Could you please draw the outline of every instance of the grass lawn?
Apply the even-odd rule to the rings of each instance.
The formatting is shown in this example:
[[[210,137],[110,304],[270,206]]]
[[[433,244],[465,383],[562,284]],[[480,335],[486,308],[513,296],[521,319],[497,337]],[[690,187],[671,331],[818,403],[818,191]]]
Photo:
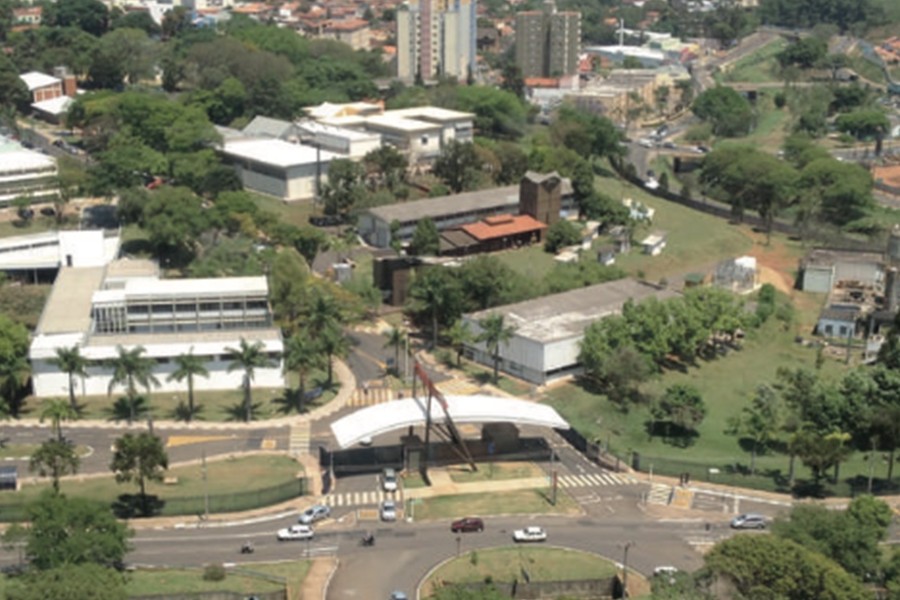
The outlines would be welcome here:
[[[166,471],[166,476],[178,478],[176,484],[147,482],[147,495],[156,495],[162,500],[187,497],[202,497],[207,489],[210,496],[225,495],[238,491],[249,492],[273,487],[296,479],[303,468],[295,461],[285,456],[275,455],[261,455],[207,462],[207,480],[204,484],[201,464],[173,468]],[[103,477],[86,478],[82,481],[71,479],[61,481],[61,491],[70,496],[84,497],[111,504],[122,494],[136,494],[138,489],[136,484],[118,484],[111,474]],[[37,496],[50,486],[49,482],[23,486],[18,494],[0,494],[0,506],[20,505]]]
[[[535,281],[540,281],[559,264],[554,259],[554,255],[544,251],[543,244],[537,244],[525,247],[491,254],[511,268]]]
[[[484,481],[529,478],[543,476],[544,473],[538,466],[528,462],[501,462],[477,462],[478,470],[473,472],[466,466],[461,465],[448,467],[448,471],[452,480],[458,483],[479,482]]]
[[[5,314],[26,326],[29,330],[33,330],[36,326],[52,286],[45,284],[31,284],[25,285],[7,284],[0,286],[0,314]]]
[[[722,481],[738,465],[749,466],[750,454],[741,447],[736,437],[725,434],[728,418],[737,414],[750,400],[758,384],[774,382],[776,371],[780,366],[814,368],[815,350],[794,343],[792,331],[785,331],[773,320],[758,331],[751,332],[740,351],[732,351],[727,356],[689,368],[684,372],[673,370],[643,384],[640,390],[649,397],[660,396],[669,385],[685,383],[695,386],[701,393],[707,407],[707,416],[698,428],[698,435],[687,448],[656,437],[650,437],[645,427],[650,408],[645,405],[634,407],[626,414],[604,396],[590,393],[572,383],[548,391],[548,401],[578,430],[590,438],[609,444],[619,457],[626,458],[634,451],[640,454],[640,469],[646,471],[652,463],[655,472],[677,473],[693,466],[694,478],[706,477],[706,468],[713,467],[720,468]],[[787,472],[788,458],[780,454],[757,457],[757,469]],[[748,486],[773,488],[771,472],[768,477],[738,477],[731,480]],[[820,372],[824,377],[838,379],[847,368],[840,362],[829,359]],[[841,468],[845,477],[863,467],[860,456]],[[798,464],[799,475],[804,478],[809,471]]]
[[[251,576],[248,571],[284,578],[289,590],[293,591],[291,598],[300,597],[296,593],[308,573],[310,566],[309,561],[286,561],[287,562],[253,564],[239,571],[228,570],[225,578],[221,581],[203,581],[203,569],[176,569],[138,570],[129,574],[126,589],[129,596],[164,594],[180,594],[225,591],[235,592],[243,595],[275,591],[284,588],[281,584],[264,578]]]
[[[195,391],[195,408],[199,407],[195,420],[213,422],[242,421],[244,417],[242,391],[236,389],[217,391]],[[258,388],[253,390],[254,420],[261,420],[286,416],[298,413],[293,394],[287,394],[285,389],[275,388]],[[183,407],[187,402],[187,391],[150,394],[136,418],[145,419],[150,416],[156,419],[168,419],[183,420]],[[80,399],[82,418],[122,421],[127,419],[128,411],[115,403],[124,395],[118,389],[110,396],[88,396]],[[323,394],[314,400],[303,405],[304,412],[325,404],[331,400],[339,389],[336,384],[331,388],[325,388],[327,374],[323,371],[314,371],[307,379],[306,386],[307,392],[318,386],[324,388]],[[37,416],[40,411],[40,402],[33,398],[29,398],[22,410],[22,416],[31,417]],[[295,390],[296,382],[294,373],[287,375],[291,392]]]
[[[485,494],[474,494],[452,495],[427,498],[415,503],[413,513],[416,520],[452,519],[475,515],[516,514],[565,514],[574,515],[579,514],[578,505],[564,493],[558,493],[556,506],[550,505],[550,489],[537,490],[529,489]]]
[[[755,128],[748,136],[734,140],[738,143],[749,143],[758,149],[772,153],[777,152],[781,147],[786,136],[785,130],[790,120],[790,112],[786,109],[777,109],[770,97],[774,90],[765,95],[761,95],[757,103],[757,108],[759,116]]]
[[[640,248],[633,248],[629,254],[617,257],[616,264],[632,275],[643,275],[648,281],[656,281],[663,277],[672,278],[692,271],[703,270],[722,260],[745,254],[752,246],[752,241],[744,232],[741,226],[731,225],[721,219],[651,196],[641,189],[612,177],[597,177],[598,190],[616,199],[629,197],[656,210],[653,225],[641,225],[635,232],[635,239],[640,240],[650,232],[659,230],[668,233],[668,244],[660,256],[653,257],[641,253]]]
[[[259,208],[272,213],[278,216],[279,220],[299,227],[309,225],[308,218],[312,215],[322,214],[321,208],[315,208],[312,201],[285,202],[276,198],[252,192],[248,192]]]
[[[43,217],[38,217],[26,223],[23,223],[17,219],[0,221],[0,238],[27,235],[39,233],[56,229],[54,219]],[[13,209],[6,209],[9,211],[15,210]]]
[[[789,43],[783,38],[779,37],[763,46],[753,53],[739,60],[725,73],[719,78],[724,82],[740,82],[759,83],[780,81],[779,67],[776,57]]]
[[[618,571],[614,563],[599,556],[580,551],[557,548],[515,546],[480,550],[467,553],[448,562],[435,571],[424,584],[426,594],[433,592],[433,586],[438,583],[470,583],[483,582],[488,577],[497,582],[509,582],[522,578],[522,570],[527,571],[532,582],[548,581],[598,579],[614,576]],[[552,530],[548,537],[552,543]]]

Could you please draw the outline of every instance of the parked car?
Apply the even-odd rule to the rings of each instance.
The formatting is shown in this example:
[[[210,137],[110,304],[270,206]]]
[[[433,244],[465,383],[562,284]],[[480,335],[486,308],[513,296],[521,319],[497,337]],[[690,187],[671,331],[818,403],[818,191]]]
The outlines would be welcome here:
[[[678,573],[679,569],[676,567],[668,565],[663,566],[658,566],[654,568],[653,575],[656,576],[672,576]]]
[[[646,148],[652,148],[655,146],[655,142],[652,140],[648,138],[641,138],[638,142],[639,145]]]
[[[330,516],[330,507],[323,505],[315,505],[308,508],[299,515],[298,522],[302,524],[310,524],[326,518]]]
[[[451,530],[453,533],[464,532],[480,532],[484,530],[484,523],[481,518],[473,517],[466,517],[452,522],[451,526]]]
[[[280,541],[308,540],[314,537],[313,529],[307,525],[295,525],[287,528],[281,529],[277,533],[277,539]]]
[[[678,146],[673,142],[667,141],[662,144],[663,148],[670,149],[674,149]]]
[[[537,542],[544,542],[547,538],[546,532],[541,527],[531,526],[523,529],[515,530],[513,533],[513,540],[518,543]]]
[[[767,525],[766,519],[763,515],[752,513],[737,515],[731,522],[731,527],[735,529],[765,529]]]
[[[400,591],[394,591],[391,595],[389,600],[408,600],[408,597],[404,592]]]
[[[385,468],[382,477],[382,486],[384,491],[389,492],[393,492],[398,489],[397,474],[395,470],[391,468]]]
[[[396,521],[397,517],[397,513],[396,504],[393,500],[383,500],[380,510],[380,517],[382,521],[391,522]]]

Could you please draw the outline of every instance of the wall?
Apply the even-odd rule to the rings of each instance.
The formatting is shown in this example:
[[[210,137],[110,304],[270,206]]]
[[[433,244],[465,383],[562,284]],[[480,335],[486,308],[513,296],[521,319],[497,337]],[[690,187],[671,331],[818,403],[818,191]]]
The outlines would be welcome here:
[[[242,165],[235,165],[237,174],[244,188],[264,194],[284,199],[287,197],[287,183],[285,179],[259,173],[247,168]]]
[[[818,320],[816,331],[820,336],[840,338],[846,339],[850,330],[855,328],[853,323],[842,320],[829,319],[823,317]],[[827,332],[829,327],[831,328],[831,333]]]
[[[835,281],[857,281],[868,284],[873,284],[883,282],[883,268],[878,264],[874,263],[846,262],[837,261],[835,265]]]
[[[66,257],[72,256],[72,267],[90,267],[103,266],[107,262],[105,238],[103,230],[87,230],[85,231],[59,231],[59,255],[61,264],[67,264]]]
[[[808,265],[803,270],[801,289],[805,291],[824,293],[830,292],[834,278],[834,269],[830,266],[822,266]]]

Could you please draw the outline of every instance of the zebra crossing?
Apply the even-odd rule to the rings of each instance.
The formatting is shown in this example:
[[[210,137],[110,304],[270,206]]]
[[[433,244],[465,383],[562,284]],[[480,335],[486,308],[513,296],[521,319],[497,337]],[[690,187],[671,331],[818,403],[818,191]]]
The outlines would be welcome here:
[[[289,434],[289,453],[296,456],[301,455],[308,454],[310,449],[311,431],[310,421],[306,418],[301,421],[297,422],[291,424]]]
[[[348,492],[329,494],[320,498],[320,503],[333,508],[338,507],[376,506],[381,504],[385,499],[393,499],[399,501],[399,497],[395,493],[391,492],[387,493],[381,490],[374,490],[372,491]]]
[[[656,504],[666,506],[670,504],[673,496],[673,486],[657,483],[653,483],[645,501],[649,504]]]
[[[348,407],[362,407],[375,405],[391,401],[400,397],[409,397],[409,393],[405,391],[398,392],[390,388],[384,387],[372,387],[366,388],[364,387],[355,389],[347,403]]]
[[[636,479],[630,475],[608,472],[604,473],[592,473],[580,475],[563,475],[558,477],[559,486],[564,488],[581,487],[609,486],[616,485],[629,485],[639,483]]]

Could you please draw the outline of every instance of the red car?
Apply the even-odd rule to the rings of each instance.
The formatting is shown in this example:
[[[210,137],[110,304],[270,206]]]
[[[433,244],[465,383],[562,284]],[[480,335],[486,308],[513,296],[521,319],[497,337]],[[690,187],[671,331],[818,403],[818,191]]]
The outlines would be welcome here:
[[[466,517],[455,521],[451,525],[451,530],[453,533],[466,532],[480,532],[484,530],[484,524],[481,518]]]

